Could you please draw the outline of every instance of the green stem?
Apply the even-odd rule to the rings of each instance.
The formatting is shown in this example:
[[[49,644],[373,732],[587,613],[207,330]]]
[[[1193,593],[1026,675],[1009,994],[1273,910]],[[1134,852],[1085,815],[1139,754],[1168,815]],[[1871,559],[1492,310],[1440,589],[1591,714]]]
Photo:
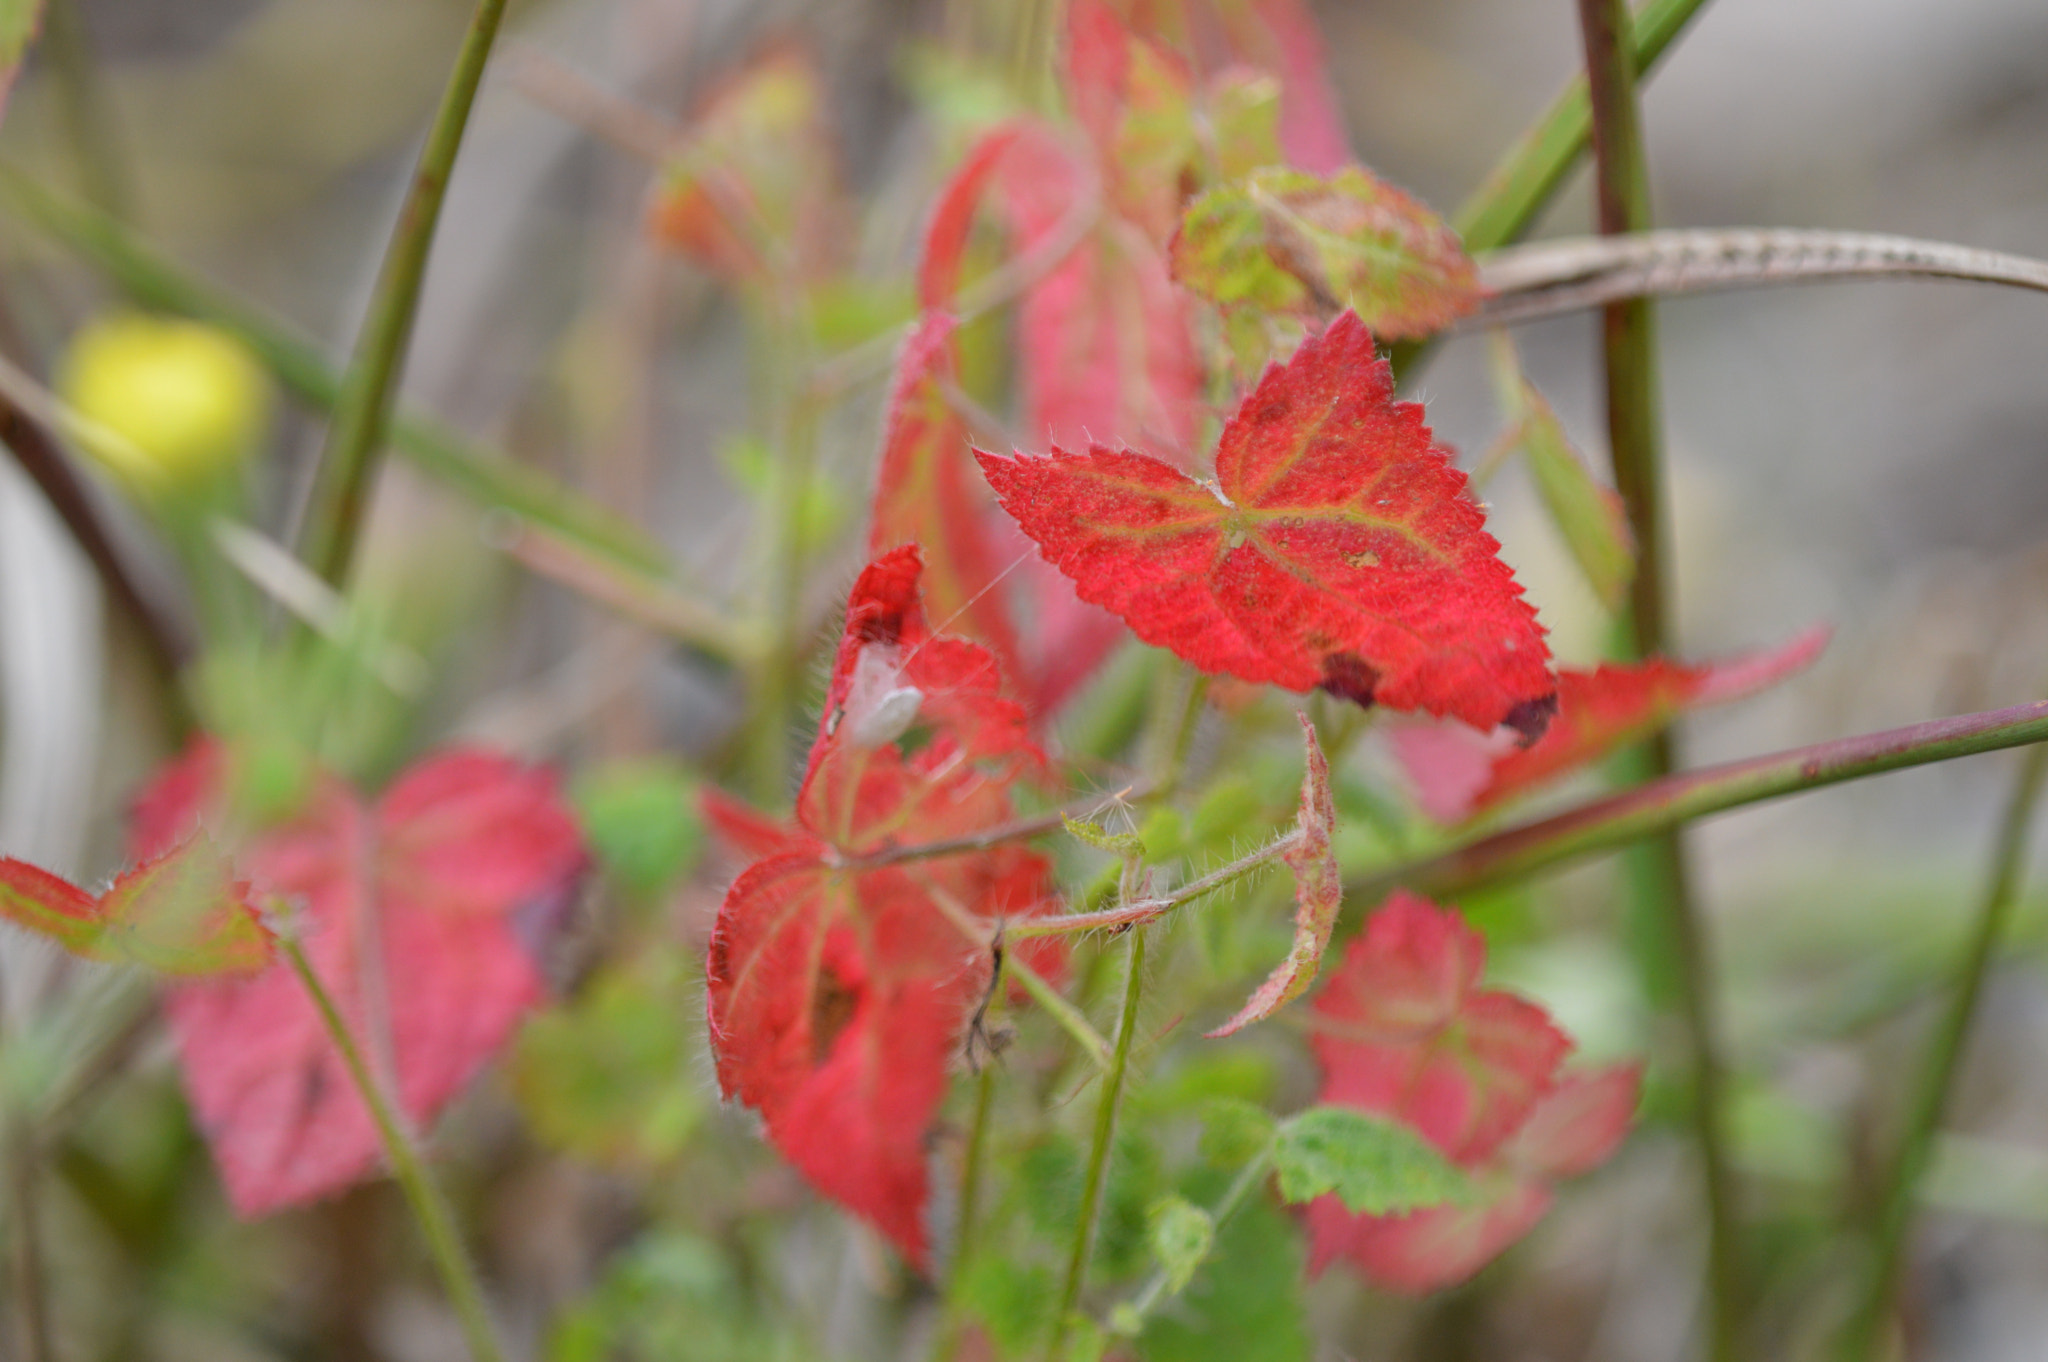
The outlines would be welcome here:
[[[1528,877],[1556,864],[1620,848],[1707,815],[1878,774],[2048,740],[2048,700],[1846,738],[1670,776],[1456,846],[1435,855],[1386,868],[1346,883],[1346,901],[1371,905],[1401,886],[1432,896],[1453,896]],[[1023,936],[1024,922],[1011,926],[1011,937]]]
[[[1098,1070],[1108,1074],[1113,1065],[1112,1048],[1088,1020],[1085,1014],[1033,968],[1012,953],[1006,956],[1004,969],[1007,976],[1015,978],[1034,1002],[1079,1044],[1084,1053]],[[1007,929],[1007,936],[1016,937],[1020,934],[1014,924]]]
[[[1741,1285],[1734,1181],[1726,1149],[1722,1063],[1719,1053],[1710,949],[1691,887],[1680,829],[1673,827],[1648,840],[1630,854],[1632,893],[1645,942],[1646,975],[1671,976],[1690,1051],[1692,1123],[1700,1154],[1707,1215],[1707,1267],[1711,1317],[1710,1358],[1733,1362],[1740,1338]],[[1607,419],[1613,467],[1638,554],[1624,621],[1629,655],[1640,658],[1670,652],[1664,471],[1654,318],[1650,299],[1634,297],[1602,309]],[[1603,236],[1645,231],[1651,225],[1647,165],[1640,132],[1630,14],[1623,0],[1579,0],[1597,178],[1598,225]],[[1675,765],[1672,738],[1665,729],[1642,748],[1642,773],[1652,779],[1669,775]]]
[[[1560,93],[1543,116],[1514,143],[1451,220],[1469,253],[1478,254],[1505,246],[1518,238],[1555,195],[1589,141],[1593,126],[1586,78],[1581,73]],[[1645,78],[1707,0],[1650,0],[1635,13],[1631,29],[1632,69]],[[1413,379],[1433,347],[1433,342],[1406,342],[1392,349],[1394,371],[1405,380]]]
[[[12,1293],[16,1311],[16,1345],[23,1362],[48,1362],[54,1355],[48,1313],[48,1294],[41,1253],[36,1144],[30,1120],[19,1112],[10,1118],[5,1151]]]
[[[1935,1034],[1907,1108],[1906,1123],[1897,1154],[1884,1180],[1864,1298],[1847,1331],[1842,1356],[1848,1360],[1874,1357],[1888,1315],[1921,1186],[1929,1166],[1941,1119],[1967,1046],[1992,959],[2010,921],[2023,874],[2033,821],[2048,774],[2048,747],[2036,746],[2027,753],[2005,811],[1986,886],[1952,997]]]
[[[772,494],[765,509],[769,520],[766,617],[771,621],[771,638],[753,675],[754,710],[748,752],[752,790],[756,800],[775,808],[788,798],[791,732],[806,644],[805,589],[808,584],[807,518],[817,453],[818,403],[797,380],[778,385],[779,459]],[[808,342],[800,325],[783,324],[775,344],[793,374],[808,373]]]
[[[412,184],[388,245],[367,316],[346,373],[318,469],[303,545],[307,564],[338,589],[345,587],[372,481],[382,450],[420,299],[426,267],[452,169],[507,0],[479,0],[414,173]]]
[[[1069,1260],[1045,1355],[1049,1361],[1058,1358],[1068,1330],[1068,1321],[1079,1301],[1094,1240],[1096,1223],[1110,1163],[1115,1122],[1135,1030],[1144,969],[1145,935],[1141,928],[1129,932],[1126,985],[1111,1067],[1104,1079],[1098,1105],[1081,1204]]]
[[[1141,926],[1210,893],[1234,883],[1284,855],[1298,844],[1302,835],[1298,830],[1283,835],[1241,858],[1185,884],[1164,897],[1152,899],[1127,899],[1111,909],[1016,919],[1006,925],[1006,935],[1015,939]]]
[[[117,221],[84,204],[55,193],[15,171],[0,166],[0,196],[11,211],[88,260],[140,305],[203,321],[228,332],[252,350],[280,384],[306,404],[325,412],[337,409],[343,381],[318,345],[263,311],[167,258]],[[444,425],[401,413],[391,421],[391,444],[421,471],[483,508],[507,511],[645,577],[659,580],[668,570],[664,554],[639,531],[595,503],[534,470],[474,447]]]
[[[976,1077],[974,1105],[967,1134],[960,1189],[956,1235],[940,1318],[927,1354],[932,1362],[950,1362],[957,1350],[964,1320],[955,1296],[960,1272],[972,1260],[974,1235],[978,1225],[995,1080],[994,1065],[983,1065]]]
[[[493,1332],[475,1271],[462,1248],[450,1212],[427,1171],[397,1109],[369,1067],[363,1053],[330,994],[314,972],[300,944],[288,936],[280,936],[280,951],[314,1004],[375,1125],[394,1174],[411,1209],[460,1321],[474,1362],[505,1362]]]

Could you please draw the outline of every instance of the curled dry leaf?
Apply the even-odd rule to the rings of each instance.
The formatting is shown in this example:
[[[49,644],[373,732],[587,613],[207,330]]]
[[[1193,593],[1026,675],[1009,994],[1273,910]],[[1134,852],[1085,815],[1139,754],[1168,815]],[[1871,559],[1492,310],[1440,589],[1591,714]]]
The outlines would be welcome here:
[[[1393,401],[1391,372],[1359,319],[1347,313],[1264,378],[1222,431],[1213,485],[1147,455],[1098,445],[1086,452],[1007,458],[976,452],[1005,509],[1086,599],[1117,613],[1143,640],[1169,649],[1203,670],[1303,691],[1319,687],[1356,702],[1454,716],[1485,730],[1505,722],[1531,740],[1541,735],[1556,701],[1543,634],[1447,451],[1434,443],[1417,405]]]
[[[1229,1020],[1206,1035],[1221,1038],[1265,1018],[1306,991],[1313,982],[1341,907],[1342,877],[1333,846],[1335,812],[1328,765],[1309,719],[1299,716],[1306,746],[1305,768],[1297,819],[1297,843],[1283,855],[1296,880],[1296,936],[1287,957]]]

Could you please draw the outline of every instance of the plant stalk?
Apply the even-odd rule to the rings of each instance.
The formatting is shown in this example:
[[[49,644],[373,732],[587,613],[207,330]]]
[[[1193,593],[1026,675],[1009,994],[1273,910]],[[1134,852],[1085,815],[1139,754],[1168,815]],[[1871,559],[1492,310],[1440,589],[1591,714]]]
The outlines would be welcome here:
[[[1907,1107],[1906,1124],[1896,1156],[1884,1179],[1864,1297],[1845,1334],[1843,1359],[1875,1358],[1897,1284],[1921,1185],[1928,1169],[1944,1111],[1964,1055],[1996,948],[2006,933],[2019,892],[2034,818],[2048,775],[2048,747],[2035,746],[2026,755],[2007,804],[1986,883],[1953,994],[1933,1038]]]
[[[1068,1320],[1079,1301],[1094,1240],[1095,1229],[1111,1157],[1115,1123],[1137,1019],[1144,970],[1145,934],[1141,928],[1129,932],[1126,985],[1111,1067],[1101,1089],[1079,1215],[1067,1269],[1044,1356],[1050,1362],[1059,1359],[1068,1329]]]
[[[303,546],[307,564],[338,589],[345,587],[374,474],[379,463],[422,291],[426,267],[452,169],[507,0],[479,0],[415,171],[412,183],[387,249],[367,316],[357,339],[318,468]]]
[[[1724,1138],[1724,1100],[1709,943],[1691,888],[1681,831],[1672,827],[1631,852],[1629,877],[1645,943],[1645,971],[1653,985],[1668,973],[1690,1048],[1692,1122],[1701,1160],[1707,1219],[1708,1292],[1711,1317],[1709,1355],[1718,1362],[1734,1362],[1740,1338],[1741,1290],[1735,1187]],[[1636,565],[1623,621],[1627,654],[1638,659],[1670,652],[1667,515],[1653,305],[1646,297],[1611,302],[1602,312],[1607,421],[1615,479],[1636,545]],[[1647,231],[1651,220],[1646,159],[1640,133],[1631,19],[1624,0],[1579,0],[1597,178],[1598,227],[1603,236]],[[1646,743],[1633,764],[1644,778],[1662,778],[1674,769],[1673,740],[1666,729]]]
[[[279,941],[280,951],[313,1002],[376,1127],[388,1159],[457,1314],[475,1362],[505,1362],[493,1331],[476,1271],[463,1250],[450,1211],[422,1161],[405,1122],[371,1068],[330,993],[313,970],[299,942],[284,934]]]

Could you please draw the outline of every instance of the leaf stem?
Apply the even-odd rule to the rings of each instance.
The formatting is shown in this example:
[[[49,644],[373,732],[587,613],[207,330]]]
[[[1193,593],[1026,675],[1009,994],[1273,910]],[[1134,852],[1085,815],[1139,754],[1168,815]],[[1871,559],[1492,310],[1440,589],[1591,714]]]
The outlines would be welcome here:
[[[1112,908],[1092,912],[1014,919],[1006,925],[1007,935],[1013,939],[1084,932],[1098,929],[1140,926],[1257,871],[1261,867],[1284,856],[1298,844],[1303,834],[1296,828],[1239,859],[1186,884],[1160,898],[1127,900]]]
[[[1093,1065],[1105,1074],[1112,1070],[1114,1062],[1111,1046],[1088,1020],[1085,1014],[1028,964],[1011,953],[1006,955],[1004,965],[1005,973],[1014,977],[1038,1006],[1047,1013],[1078,1043]],[[1020,935],[1014,925],[1006,927],[1006,935],[1012,937]]]
[[[1098,1104],[1081,1203],[1067,1269],[1044,1356],[1050,1362],[1057,1362],[1066,1336],[1069,1318],[1080,1298],[1111,1157],[1114,1128],[1135,1029],[1144,970],[1145,932],[1140,928],[1129,933],[1126,985],[1110,1070],[1104,1078]]]
[[[1845,1335],[1844,1359],[1874,1357],[1896,1286],[1918,1196],[1930,1162],[1941,1119],[1969,1040],[1990,965],[2009,924],[2017,900],[2035,814],[2048,776],[2048,746],[2036,746],[2027,753],[2008,801],[1975,922],[1948,1007],[1936,1031],[1906,1108],[1906,1123],[1898,1151],[1884,1179],[1864,1297]]]
[[[507,0],[479,0],[430,132],[414,169],[412,184],[393,231],[370,305],[346,373],[318,467],[303,546],[306,563],[338,589],[345,586],[412,333],[431,247],[452,169]]]
[[[487,1315],[481,1287],[461,1244],[449,1210],[420,1157],[403,1118],[372,1071],[332,997],[313,970],[299,942],[288,933],[280,933],[279,949],[309,996],[371,1116],[395,1176],[412,1211],[462,1327],[475,1362],[505,1362]]]

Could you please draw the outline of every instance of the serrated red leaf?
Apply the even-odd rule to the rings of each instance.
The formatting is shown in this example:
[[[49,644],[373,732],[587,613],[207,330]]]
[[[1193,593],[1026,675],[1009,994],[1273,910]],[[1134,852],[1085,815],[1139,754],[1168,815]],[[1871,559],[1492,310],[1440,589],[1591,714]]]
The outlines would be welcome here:
[[[263,968],[273,957],[273,939],[229,860],[209,839],[196,835],[122,872],[103,894],[96,897],[54,874],[14,858],[0,858],[0,916],[90,960],[137,966],[172,975],[247,973]]]
[[[928,631],[918,591],[921,554],[913,546],[888,553],[865,568],[851,595],[816,739],[786,841],[739,876],[724,899],[707,956],[707,1012],[721,1089],[762,1113],[770,1139],[817,1188],[873,1222],[920,1268],[927,1263],[928,1137],[963,1026],[988,986],[991,941],[998,923],[1051,906],[1049,870],[1043,859],[1018,845],[879,865],[859,860],[897,847],[980,832],[1012,817],[1008,784],[1044,761],[1028,735],[1023,707],[1003,694],[1001,672],[986,648]],[[1031,942],[1026,955],[1040,969],[1058,971],[1060,947]],[[756,847],[770,848],[753,819],[732,821]]]
[[[1305,770],[1297,817],[1299,841],[1282,856],[1295,876],[1297,905],[1295,939],[1287,957],[1228,1021],[1205,1035],[1220,1039],[1264,1018],[1308,989],[1315,977],[1341,907],[1342,877],[1332,842],[1335,812],[1328,765],[1309,720],[1303,714],[1299,717],[1306,743]]]
[[[1646,737],[1691,710],[1741,699],[1765,689],[1807,667],[1827,645],[1829,630],[1817,626],[1779,647],[1716,663],[1689,666],[1658,657],[1638,664],[1604,664],[1592,671],[1561,669],[1558,674],[1559,712],[1540,741],[1520,750],[1499,735],[1483,734],[1457,723],[1400,726],[1389,730],[1389,740],[1414,785],[1424,810],[1441,822],[1455,822],[1586,765]]]
[[[427,759],[402,776],[375,807],[365,807],[339,779],[320,776],[305,807],[287,823],[248,836],[236,858],[261,898],[291,905],[311,965],[371,1055],[389,1054],[394,1094],[409,1118],[425,1127],[505,1042],[515,1024],[545,993],[535,951],[566,909],[585,862],[579,835],[550,775],[487,752],[455,750]],[[249,1217],[330,1194],[372,1173],[382,1150],[373,1125],[312,1004],[291,971],[279,966],[246,981],[186,985],[165,1001],[193,1106],[237,1212]],[[165,771],[139,802],[131,837],[143,851],[194,826],[227,826],[220,749],[203,742]]]
[[[1466,1280],[1535,1227],[1554,1202],[1553,1180],[1581,1175],[1607,1160],[1625,1137],[1638,1098],[1641,1074],[1639,1066],[1625,1065],[1594,1072],[1565,1074],[1492,1161],[1474,1174],[1474,1197],[1469,1203],[1438,1206],[1400,1216],[1351,1215],[1333,1195],[1319,1198],[1307,1208],[1311,1273],[1319,1273],[1340,1256],[1348,1259],[1376,1284],[1414,1295],[1442,1289]]]
[[[1327,1075],[1320,1100],[1357,1107],[1408,1124],[1461,1166],[1479,1167],[1524,1121],[1535,1104],[1548,1090],[1570,1043],[1538,1006],[1510,994],[1479,988],[1485,950],[1483,939],[1456,914],[1404,891],[1396,893],[1373,915],[1316,998],[1312,1043]]]
[[[1358,319],[1347,313],[1265,377],[1223,430],[1213,487],[1145,454],[1096,446],[1086,454],[976,455],[1003,505],[1083,597],[1120,615],[1143,640],[1170,649],[1200,669],[1304,691],[1319,687],[1360,703],[1454,715],[1487,730],[1505,721],[1532,738],[1540,733],[1555,699],[1542,632],[1446,450],[1434,443],[1417,406],[1393,401],[1391,373]]]
[[[1641,1066],[1624,1065],[1594,1072],[1558,1072],[1572,1044],[1535,1003],[1478,987],[1485,943],[1458,915],[1405,892],[1397,894],[1372,918],[1316,1000],[1312,1043],[1325,1075],[1318,1101],[1351,1106],[1405,1123],[1469,1173],[1474,1195],[1468,1200],[1396,1216],[1353,1215],[1334,1195],[1317,1198],[1307,1209],[1312,1274],[1343,1256],[1379,1284],[1401,1291],[1426,1292],[1463,1281],[1531,1229],[1552,1203],[1551,1182],[1587,1172],[1610,1156],[1625,1137],[1640,1088]]]

